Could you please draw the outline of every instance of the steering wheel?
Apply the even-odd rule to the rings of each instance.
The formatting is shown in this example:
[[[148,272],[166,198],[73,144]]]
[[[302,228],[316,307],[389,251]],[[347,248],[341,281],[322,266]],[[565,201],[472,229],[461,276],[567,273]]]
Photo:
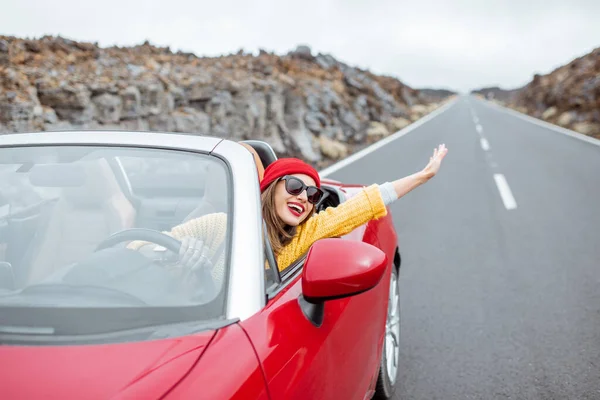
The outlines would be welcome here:
[[[159,231],[141,228],[135,228],[131,229],[125,229],[110,236],[99,244],[95,251],[98,251],[106,249],[125,241],[142,240],[160,245],[178,255],[182,244],[179,240],[177,240]],[[214,295],[216,293],[212,287],[210,288],[206,285],[201,285],[193,292],[194,300],[202,302],[210,300]]]
[[[177,254],[179,253],[182,243],[178,240],[171,237],[161,232],[155,230],[140,228],[135,228],[131,229],[125,229],[110,236],[98,245],[95,251],[99,251],[116,245],[122,242],[136,240],[142,240],[154,243],[160,245]]]

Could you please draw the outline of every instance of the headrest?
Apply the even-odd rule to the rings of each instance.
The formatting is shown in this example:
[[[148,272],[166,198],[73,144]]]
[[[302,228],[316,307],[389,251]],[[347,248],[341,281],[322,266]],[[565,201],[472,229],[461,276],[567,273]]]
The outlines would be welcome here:
[[[62,197],[70,203],[76,206],[83,207],[92,207],[104,204],[116,195],[122,193],[114,174],[106,160],[102,159],[83,161],[75,164],[85,175],[85,184],[75,187],[65,187],[62,193]]]
[[[239,142],[242,146],[246,148],[253,155],[256,166],[259,179],[259,183],[263,179],[264,175],[264,166],[257,152],[253,147],[248,144],[243,142]]]
[[[258,155],[260,157],[263,167],[266,168],[272,163],[278,159],[273,149],[267,142],[259,140],[245,140],[241,143],[244,143],[250,145]]]

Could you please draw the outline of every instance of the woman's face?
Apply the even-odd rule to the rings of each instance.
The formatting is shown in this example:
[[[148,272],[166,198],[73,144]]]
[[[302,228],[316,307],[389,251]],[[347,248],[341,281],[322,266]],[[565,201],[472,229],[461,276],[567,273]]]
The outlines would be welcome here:
[[[298,195],[292,195],[287,192],[284,180],[280,180],[276,185],[275,192],[275,205],[277,214],[286,225],[293,226],[297,226],[305,220],[307,216],[311,214],[314,205],[308,202],[306,190],[304,190]],[[303,181],[306,186],[316,186],[315,181],[309,176],[302,174],[293,174],[291,175]]]

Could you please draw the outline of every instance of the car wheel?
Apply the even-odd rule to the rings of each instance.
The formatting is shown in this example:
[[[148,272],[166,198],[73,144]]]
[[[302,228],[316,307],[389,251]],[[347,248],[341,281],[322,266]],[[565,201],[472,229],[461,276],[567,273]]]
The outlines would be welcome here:
[[[394,393],[398,376],[400,351],[400,303],[398,273],[397,269],[393,267],[392,272],[389,293],[388,309],[386,321],[385,337],[378,379],[374,399],[383,400],[387,400],[391,398]]]

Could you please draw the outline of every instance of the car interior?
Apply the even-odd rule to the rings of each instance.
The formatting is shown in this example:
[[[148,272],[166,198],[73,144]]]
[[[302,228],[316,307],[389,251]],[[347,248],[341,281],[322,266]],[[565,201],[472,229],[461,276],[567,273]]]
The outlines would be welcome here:
[[[0,261],[0,285],[10,285],[11,289],[23,287],[50,274],[60,267],[76,261],[93,252],[98,244],[113,233],[133,227],[164,231],[183,222],[209,213],[226,212],[224,208],[227,203],[226,194],[220,189],[226,177],[222,169],[209,166],[203,167],[205,179],[198,179],[198,171],[175,171],[159,174],[128,174],[122,160],[116,157],[88,160],[84,162],[85,168],[74,169],[65,164],[49,164],[41,168],[33,168],[29,173],[30,185],[41,188],[61,190],[61,195],[46,199],[41,199],[36,203],[4,215],[0,214]],[[253,154],[259,178],[263,175],[265,168],[277,159],[275,152],[266,142],[255,140],[247,140],[239,143]],[[318,211],[340,204],[339,192],[335,187],[323,185],[325,195],[317,207]],[[159,190],[170,185],[179,191]],[[18,267],[4,271],[7,264]],[[3,274],[12,274],[11,279],[4,279]]]

